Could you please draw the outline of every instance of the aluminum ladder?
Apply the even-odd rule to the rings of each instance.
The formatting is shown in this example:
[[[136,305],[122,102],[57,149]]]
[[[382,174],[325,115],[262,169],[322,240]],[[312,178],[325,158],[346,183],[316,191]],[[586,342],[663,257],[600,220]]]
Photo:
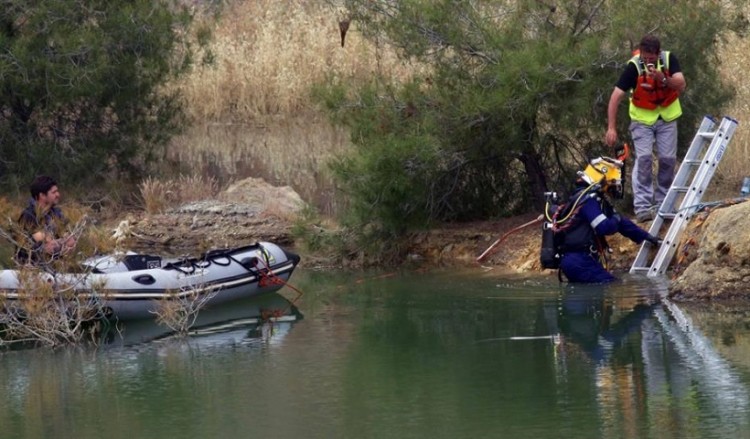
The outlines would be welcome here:
[[[736,120],[725,116],[715,131],[716,121],[709,116],[705,116],[695,136],[655,217],[650,226],[649,233],[654,236],[660,236],[666,221],[672,220],[664,237],[662,245],[657,249],[653,260],[649,263],[654,245],[646,241],[642,243],[630,270],[630,273],[646,273],[649,278],[665,274],[677,249],[681,235],[695,212],[700,206],[702,196],[724,154],[738,124]],[[674,208],[679,204],[679,208]]]

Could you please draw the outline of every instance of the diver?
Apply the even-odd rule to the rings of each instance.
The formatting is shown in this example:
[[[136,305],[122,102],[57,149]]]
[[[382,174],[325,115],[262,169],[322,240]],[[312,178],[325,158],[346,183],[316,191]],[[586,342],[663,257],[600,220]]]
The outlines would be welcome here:
[[[658,299],[652,296],[623,296],[606,290],[599,286],[570,289],[561,294],[561,301],[556,303],[557,320],[551,323],[553,329],[563,335],[565,340],[574,342],[597,365],[606,363],[615,355],[615,351],[619,350],[619,360],[634,363],[639,360],[637,350],[619,349],[635,334],[640,333],[643,322],[653,317],[654,310],[660,303]],[[641,338],[636,335],[636,341]]]
[[[566,204],[559,206],[550,217],[548,208],[547,218],[554,233],[555,251],[559,258],[559,268],[569,282],[586,283],[602,283],[611,282],[617,279],[605,268],[606,254],[609,250],[604,236],[619,233],[638,244],[647,241],[658,248],[662,241],[641,228],[629,219],[616,212],[608,198],[623,198],[622,174],[623,160],[624,156],[616,158],[602,157],[591,160],[585,171],[579,171],[575,184],[575,190]]]

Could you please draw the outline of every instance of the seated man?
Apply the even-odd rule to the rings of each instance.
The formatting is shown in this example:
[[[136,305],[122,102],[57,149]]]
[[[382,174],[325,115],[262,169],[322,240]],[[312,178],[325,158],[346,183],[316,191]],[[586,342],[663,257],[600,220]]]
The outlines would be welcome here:
[[[621,198],[623,192],[621,176],[622,160],[601,157],[591,161],[584,171],[578,173],[578,177],[575,183],[576,188],[569,201],[556,215],[555,233],[560,234],[561,251],[560,269],[570,282],[593,283],[610,282],[617,279],[604,267],[602,260],[606,263],[605,252],[609,249],[604,236],[619,233],[639,244],[645,240],[657,246],[661,245],[661,240],[651,235],[627,218],[620,216],[611,204],[607,197]]]
[[[60,199],[60,193],[56,181],[49,176],[37,176],[30,186],[31,199],[17,221],[26,235],[19,240],[19,245],[16,250],[16,260],[22,264],[43,262],[55,259],[67,253],[75,247],[76,241],[73,236],[62,236],[61,232],[67,221],[57,205]]]

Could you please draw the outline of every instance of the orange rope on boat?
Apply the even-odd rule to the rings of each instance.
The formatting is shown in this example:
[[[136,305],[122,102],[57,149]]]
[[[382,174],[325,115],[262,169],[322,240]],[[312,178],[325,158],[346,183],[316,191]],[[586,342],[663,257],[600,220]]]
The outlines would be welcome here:
[[[258,284],[261,288],[266,286],[275,285],[282,285],[288,287],[297,293],[297,295],[294,299],[290,300],[288,305],[282,310],[263,311],[261,314],[261,320],[267,320],[272,317],[280,317],[287,313],[291,308],[292,306],[296,306],[296,302],[302,297],[303,292],[275,274],[271,269],[267,261],[263,261],[264,268],[259,267],[260,263],[255,266],[258,270],[259,279]]]

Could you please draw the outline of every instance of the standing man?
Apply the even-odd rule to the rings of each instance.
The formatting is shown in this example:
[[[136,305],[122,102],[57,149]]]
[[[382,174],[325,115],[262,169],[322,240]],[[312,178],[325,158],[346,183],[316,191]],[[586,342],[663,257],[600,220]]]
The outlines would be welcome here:
[[[73,236],[62,236],[62,229],[68,223],[57,204],[60,199],[60,193],[56,181],[49,176],[37,176],[30,185],[31,199],[17,220],[26,236],[20,241],[25,241],[29,244],[16,248],[16,260],[22,264],[48,261],[59,257],[67,253],[75,247],[76,241]]]
[[[608,146],[614,146],[617,141],[616,123],[619,104],[627,92],[630,92],[629,114],[631,119],[629,128],[635,151],[635,164],[633,170],[632,184],[634,196],[634,209],[637,221],[642,222],[653,219],[657,208],[663,201],[674,177],[677,159],[677,119],[682,113],[679,97],[686,87],[686,82],[681,70],[679,62],[675,55],[668,51],[661,51],[660,42],[655,36],[647,35],[641,39],[638,51],[628,62],[612,92],[608,106],[608,126],[605,140]],[[652,155],[655,150],[658,161],[656,188],[653,183],[653,159]]]

